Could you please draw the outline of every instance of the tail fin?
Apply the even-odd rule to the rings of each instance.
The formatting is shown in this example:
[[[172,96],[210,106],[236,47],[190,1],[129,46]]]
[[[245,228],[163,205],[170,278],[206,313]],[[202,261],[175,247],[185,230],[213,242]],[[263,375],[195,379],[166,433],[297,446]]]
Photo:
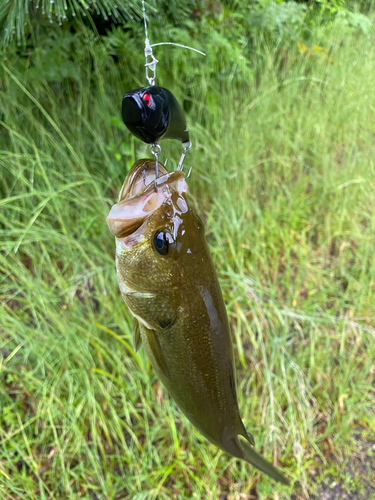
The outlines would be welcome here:
[[[239,436],[234,437],[236,438],[232,438],[227,449],[231,453],[235,456],[243,459],[250,463],[257,468],[271,477],[277,481],[282,483],[288,485],[290,484],[289,480],[275,467],[259,454],[256,452],[249,442],[242,439],[240,441]]]

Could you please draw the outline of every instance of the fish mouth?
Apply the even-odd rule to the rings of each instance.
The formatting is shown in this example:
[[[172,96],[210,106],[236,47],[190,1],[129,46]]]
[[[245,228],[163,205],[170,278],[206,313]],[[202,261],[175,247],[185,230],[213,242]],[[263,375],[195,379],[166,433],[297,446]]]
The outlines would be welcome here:
[[[180,193],[187,191],[187,187],[182,170],[169,173],[164,166],[159,161],[159,171],[161,175],[155,183],[155,161],[151,160],[138,160],[133,166],[128,175],[123,185],[119,195],[119,202],[112,207],[106,220],[111,233],[118,238],[123,238],[130,235],[136,231],[166,200],[171,198],[172,192],[178,191]]]

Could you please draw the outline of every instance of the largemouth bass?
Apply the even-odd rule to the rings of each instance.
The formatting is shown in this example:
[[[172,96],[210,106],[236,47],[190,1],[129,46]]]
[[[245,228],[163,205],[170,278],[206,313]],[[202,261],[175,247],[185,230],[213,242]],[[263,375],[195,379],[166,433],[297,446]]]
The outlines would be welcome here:
[[[217,277],[205,238],[203,223],[194,211],[188,205],[186,198],[187,186],[182,171],[168,173],[164,166],[159,163],[161,176],[155,181],[155,162],[150,160],[139,160],[133,165],[121,190],[118,203],[113,206],[107,219],[110,230],[116,237],[116,262],[119,287],[124,300],[134,317],[133,326],[133,345],[136,352],[143,345],[154,369],[162,382],[179,407],[196,428],[213,444],[236,457],[247,461],[276,480],[289,485],[285,476],[253,449],[254,439],[245,429],[240,417],[237,399],[232,343],[226,311]]]

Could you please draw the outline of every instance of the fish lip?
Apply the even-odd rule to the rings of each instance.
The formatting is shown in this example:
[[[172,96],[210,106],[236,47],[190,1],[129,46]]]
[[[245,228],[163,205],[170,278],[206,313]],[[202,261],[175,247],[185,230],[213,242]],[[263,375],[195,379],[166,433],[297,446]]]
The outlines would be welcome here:
[[[116,236],[116,247],[118,251],[117,245],[119,245],[119,248],[125,248],[126,250],[130,250],[136,245],[140,243],[144,240],[144,232],[147,226],[149,218],[146,218],[133,232],[122,237],[120,236]]]
[[[146,188],[139,193],[127,198],[112,206],[106,221],[112,234],[118,238],[123,238],[127,236],[131,236],[149,217],[165,201],[165,196],[154,187],[147,186]],[[151,206],[149,210],[145,207],[151,203]]]
[[[187,187],[182,170],[161,175],[156,181],[151,182],[138,193],[136,193],[129,197],[121,199],[122,200],[112,206],[106,221],[111,232],[115,237],[120,239],[125,242],[124,238],[134,235],[144,224],[160,207],[164,203],[171,199],[172,193],[176,191],[180,193],[187,191]],[[135,183],[136,177],[132,177],[132,182]]]

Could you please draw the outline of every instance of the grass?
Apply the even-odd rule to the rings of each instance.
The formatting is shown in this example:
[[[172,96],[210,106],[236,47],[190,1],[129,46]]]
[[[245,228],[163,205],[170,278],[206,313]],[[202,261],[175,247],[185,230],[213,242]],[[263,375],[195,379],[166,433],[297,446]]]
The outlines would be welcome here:
[[[316,43],[330,47],[335,64],[300,54],[293,44],[281,51],[260,44],[253,58],[257,76],[247,82],[237,73],[231,81],[219,83],[205,72],[203,61],[193,84],[184,87],[176,77],[158,82],[169,86],[190,103],[189,120],[194,146],[185,163],[194,167],[189,183],[192,202],[206,221],[206,233],[227,304],[235,348],[240,412],[248,429],[255,437],[258,450],[291,473],[294,489],[276,485],[253,468],[217,450],[198,434],[158,383],[142,348],[136,356],[131,347],[131,318],[120,297],[114,267],[114,241],[104,221],[133,159],[149,154],[143,144],[130,140],[119,124],[119,102],[124,91],[139,84],[129,65],[113,63],[103,47],[88,41],[75,78],[46,84],[23,59],[9,59],[2,65],[0,153],[1,198],[0,203],[0,498],[5,499],[228,499],[303,499],[340,490],[352,498],[375,499],[374,447],[375,317],[374,112],[375,90],[372,80],[375,63],[374,39],[336,27],[315,32]],[[178,158],[176,145],[163,143],[163,155]]]

